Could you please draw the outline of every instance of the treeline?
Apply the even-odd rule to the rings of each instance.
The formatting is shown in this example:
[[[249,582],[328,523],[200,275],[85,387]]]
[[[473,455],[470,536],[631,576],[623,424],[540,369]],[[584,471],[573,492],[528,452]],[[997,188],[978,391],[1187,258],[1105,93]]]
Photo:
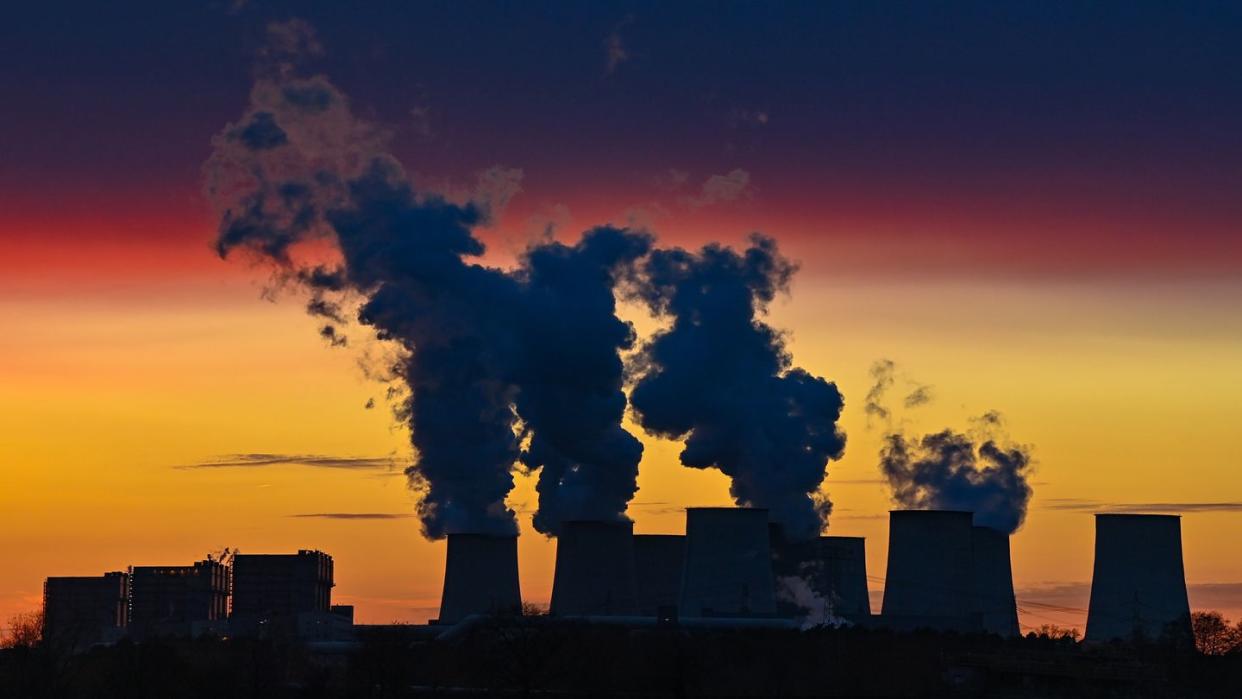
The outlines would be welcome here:
[[[560,621],[536,615],[494,618],[448,640],[435,640],[423,626],[357,627],[357,644],[314,646],[276,640],[174,640],[119,644],[76,654],[60,653],[40,642],[0,650],[0,695],[6,698],[219,697],[282,699],[286,697],[563,696],[638,697],[772,696],[1151,697],[1179,696],[1234,697],[1242,683],[1242,652],[1208,655],[1168,644],[1142,643],[1084,646],[1065,630],[1050,629],[1021,638],[932,633],[900,634],[878,629],[744,630],[690,630],[675,626],[636,628]]]

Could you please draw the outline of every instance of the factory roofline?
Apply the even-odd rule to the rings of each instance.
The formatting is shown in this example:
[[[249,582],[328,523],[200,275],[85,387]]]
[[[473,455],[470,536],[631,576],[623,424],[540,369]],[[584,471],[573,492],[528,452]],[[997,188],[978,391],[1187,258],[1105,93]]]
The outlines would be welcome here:
[[[1103,513],[1093,513],[1096,518],[1139,518],[1162,519],[1179,519],[1183,516],[1179,514],[1153,513],[1140,513],[1118,512],[1107,512]]]

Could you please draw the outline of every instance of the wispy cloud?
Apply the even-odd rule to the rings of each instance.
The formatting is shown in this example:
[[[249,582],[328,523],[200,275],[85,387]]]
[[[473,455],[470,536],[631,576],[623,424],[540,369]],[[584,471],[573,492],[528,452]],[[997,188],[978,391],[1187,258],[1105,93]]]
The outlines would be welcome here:
[[[403,466],[404,462],[393,456],[375,457],[340,456],[313,454],[246,453],[222,455],[206,461],[175,466],[179,470],[211,469],[220,468],[254,468],[278,466],[297,466],[336,469],[355,469],[392,470]]]
[[[1187,513],[1210,512],[1242,512],[1242,502],[1234,501],[1212,502],[1111,502],[1074,498],[1055,498],[1042,501],[1041,505],[1042,509],[1104,513]]]
[[[712,175],[703,183],[700,195],[685,200],[692,208],[699,208],[715,204],[731,202],[753,197],[754,189],[751,183],[751,177],[749,172],[739,167],[727,173],[720,175]]]
[[[329,519],[340,520],[383,520],[404,519],[413,517],[413,514],[397,513],[302,513],[290,515],[290,517],[297,518]]]
[[[630,14],[620,21],[606,38],[603,43],[605,53],[606,73],[611,74],[623,63],[629,60],[631,56],[621,36],[621,30],[634,21],[634,17]]]

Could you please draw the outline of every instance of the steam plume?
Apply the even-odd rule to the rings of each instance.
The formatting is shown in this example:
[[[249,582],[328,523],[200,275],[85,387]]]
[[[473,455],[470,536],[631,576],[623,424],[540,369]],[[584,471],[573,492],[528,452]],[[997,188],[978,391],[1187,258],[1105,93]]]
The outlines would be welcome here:
[[[972,511],[975,525],[986,526],[1010,535],[1022,526],[1033,490],[1028,480],[1032,463],[1028,447],[1012,443],[1005,433],[1000,413],[991,410],[975,420],[975,428],[965,433],[947,429],[916,438],[908,437],[899,429],[892,429],[885,435],[880,454],[880,468],[890,485],[894,502],[913,509],[943,509]],[[887,419],[891,413],[882,403],[884,391],[892,382],[894,362],[882,359],[873,366],[872,374],[876,382],[868,396],[868,408],[874,398],[880,414]],[[929,400],[922,386],[903,400],[907,408]]]
[[[778,253],[774,240],[756,235],[743,253],[712,243],[695,254],[679,249],[653,251],[638,293],[658,315],[672,319],[671,328],[657,334],[643,349],[641,377],[630,396],[641,425],[652,434],[685,441],[680,462],[694,468],[717,468],[732,478],[731,493],[737,504],[769,508],[772,520],[782,525],[790,537],[805,538],[818,534],[825,525],[832,503],[818,495],[829,460],[842,456],[846,437],[836,426],[844,401],[836,385],[792,365],[781,335],[759,318],[778,291],[785,290],[796,267]]]
[[[244,249],[275,266],[279,279],[309,291],[308,313],[330,321],[319,332],[335,346],[347,342],[337,326],[350,322],[342,310],[347,294],[362,299],[355,319],[404,349],[391,371],[411,389],[397,413],[408,423],[417,457],[406,473],[421,495],[418,512],[425,535],[436,539],[451,532],[516,533],[515,514],[505,504],[517,460],[540,470],[539,530],[554,534],[562,517],[621,519],[633,492],[641,445],[619,426],[624,407],[620,351],[633,345],[633,328],[616,317],[612,288],[651,244],[647,236],[621,229],[597,228],[572,247],[550,242],[530,248],[520,269],[509,273],[477,262],[486,249],[474,232],[504,200],[452,203],[433,193],[415,191],[397,160],[385,152],[386,134],[353,116],[345,97],[322,76],[300,77],[300,46],[321,50],[307,24],[273,26],[273,43],[258,71],[248,113],[217,136],[206,168],[207,192],[220,217],[217,250],[222,257]],[[333,261],[325,262],[304,249],[326,242]],[[518,416],[530,442],[521,450]],[[506,175],[504,191],[515,192],[513,177]]]

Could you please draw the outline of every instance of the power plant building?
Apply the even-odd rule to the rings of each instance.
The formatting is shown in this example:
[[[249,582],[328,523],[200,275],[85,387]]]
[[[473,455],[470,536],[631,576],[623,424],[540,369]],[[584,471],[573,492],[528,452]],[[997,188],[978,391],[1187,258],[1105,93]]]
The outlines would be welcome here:
[[[48,577],[44,585],[43,608],[44,638],[53,644],[81,649],[117,639],[127,626],[129,614],[128,575],[123,572],[110,572],[101,576],[85,577]]]
[[[562,616],[585,616],[592,615],[623,616],[634,615],[636,608],[636,583],[633,526],[632,522],[571,521],[564,523],[557,539],[556,563],[550,608],[552,614]]]
[[[772,616],[777,613],[767,510],[751,508],[688,508],[687,515],[684,575],[678,614],[687,617],[729,617]]]
[[[218,561],[208,559],[186,566],[142,566],[129,568],[130,598],[130,626],[137,636],[160,635],[195,635],[212,627],[211,622],[222,622],[227,619],[229,608],[230,568]]]
[[[1086,641],[1128,640],[1140,637],[1150,640],[1166,639],[1189,643],[1192,637],[1181,544],[1180,518],[1174,515],[1132,514],[1097,514],[1094,569],[1085,637]]]
[[[448,534],[444,584],[438,624],[454,624],[473,614],[514,613],[520,611],[521,603],[517,556],[517,536],[468,533]]]
[[[313,550],[300,550],[295,554],[236,554],[232,561],[232,617],[237,618],[270,619],[275,618],[290,618],[302,613],[328,613],[331,608],[331,593],[333,585],[333,558],[325,553]]]

